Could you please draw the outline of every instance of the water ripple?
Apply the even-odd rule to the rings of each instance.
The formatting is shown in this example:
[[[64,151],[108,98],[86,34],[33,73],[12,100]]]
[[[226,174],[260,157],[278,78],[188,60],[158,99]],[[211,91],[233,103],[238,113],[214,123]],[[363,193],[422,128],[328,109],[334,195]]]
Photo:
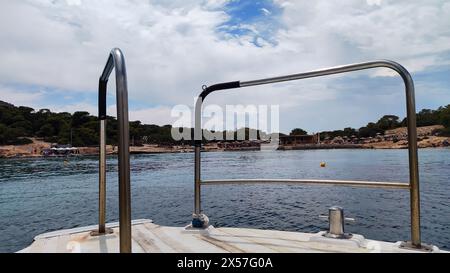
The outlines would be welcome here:
[[[362,234],[369,238],[391,241],[409,240],[409,192],[392,190],[354,189],[339,187],[283,185],[249,185],[241,186],[223,185],[203,188],[203,208],[214,226],[263,228],[293,231],[316,232],[327,228],[327,222],[317,218],[321,214],[326,214],[328,206],[339,205],[344,207],[347,216],[356,218],[356,222],[346,226],[349,232]],[[98,162],[96,157],[69,158],[68,164],[61,158],[29,159],[0,159],[0,253],[20,250],[30,244],[34,236],[41,233],[60,229],[95,224],[97,218]],[[235,178],[300,178],[374,180],[383,181],[408,181],[408,163],[406,150],[318,150],[310,151],[203,153],[202,175],[204,179]],[[132,218],[149,218],[162,225],[183,226],[189,223],[193,204],[193,154],[189,153],[174,154],[135,155],[131,157],[132,203]],[[418,152],[420,157],[422,212],[422,236],[424,241],[450,250],[450,149],[422,149]],[[109,157],[107,163],[107,221],[118,220],[117,179],[117,157]],[[328,164],[326,168],[318,167],[323,160]]]

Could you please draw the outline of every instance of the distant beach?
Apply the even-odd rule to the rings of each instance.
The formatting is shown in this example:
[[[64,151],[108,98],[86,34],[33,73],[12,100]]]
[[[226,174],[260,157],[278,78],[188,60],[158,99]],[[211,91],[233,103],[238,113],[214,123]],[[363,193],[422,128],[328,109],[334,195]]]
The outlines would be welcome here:
[[[331,140],[323,141],[319,144],[280,145],[278,150],[298,150],[321,149],[406,149],[408,146],[407,135],[407,131],[405,127],[395,129],[386,131],[385,135],[381,135],[374,138],[360,139],[349,139],[335,138]],[[0,158],[34,157],[53,156],[55,155],[45,155],[44,151],[52,148],[52,143],[42,141],[36,138],[32,138],[33,143],[21,145],[10,145],[0,146]],[[235,151],[260,150],[261,141],[250,141],[215,142],[207,143],[203,146],[204,151],[210,152],[219,151]],[[139,146],[130,146],[130,153],[135,154],[177,153],[193,152],[192,145],[172,145],[144,144]],[[418,147],[423,148],[444,147],[449,146],[450,141],[450,137],[445,137],[433,135],[432,132],[436,130],[437,126],[425,126],[417,128],[418,136]],[[77,155],[94,155],[98,154],[98,147],[77,147]],[[107,154],[113,154],[117,153],[117,147],[112,145],[107,145]]]

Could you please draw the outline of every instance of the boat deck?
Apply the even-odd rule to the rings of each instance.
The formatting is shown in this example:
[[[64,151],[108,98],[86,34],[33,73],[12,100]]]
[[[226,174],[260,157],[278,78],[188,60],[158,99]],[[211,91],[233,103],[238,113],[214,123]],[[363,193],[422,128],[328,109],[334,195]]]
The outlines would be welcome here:
[[[366,239],[360,235],[355,235],[350,239],[345,240],[328,238],[322,236],[324,232],[314,233],[289,232],[283,231],[251,229],[245,228],[215,228],[211,226],[204,230],[188,228],[162,226],[154,224],[151,220],[144,219],[132,221],[132,252],[137,253],[156,253],[160,252],[169,253],[207,252],[218,253],[244,253],[248,252],[255,253],[290,252],[352,252],[418,252],[415,250],[400,248],[400,242],[393,243]],[[91,236],[91,231],[96,230],[97,226],[90,226],[51,232],[36,236],[34,242],[28,247],[18,252],[26,253],[51,252],[78,253],[82,252],[89,253],[110,253],[119,252],[119,238],[118,223],[111,223],[106,226],[113,229],[113,233],[99,236]],[[433,247],[433,252],[443,252],[436,247]]]

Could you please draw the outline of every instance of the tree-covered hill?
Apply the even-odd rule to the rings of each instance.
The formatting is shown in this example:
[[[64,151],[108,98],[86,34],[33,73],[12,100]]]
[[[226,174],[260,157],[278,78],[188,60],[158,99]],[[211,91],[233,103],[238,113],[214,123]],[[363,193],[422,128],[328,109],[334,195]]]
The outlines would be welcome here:
[[[18,107],[0,100],[0,145],[14,145],[27,144],[32,142],[31,137],[40,138],[47,142],[63,144],[71,144],[74,146],[89,146],[98,145],[99,139],[99,125],[98,118],[84,111],[79,111],[72,114],[67,112],[57,113],[52,112],[48,109],[44,109],[36,110],[32,108],[23,106]],[[160,126],[152,124],[143,124],[139,121],[130,121],[129,125],[131,145],[150,144],[160,144],[164,145],[183,144],[191,144],[191,140],[186,140],[175,141],[171,134],[172,126],[168,125]],[[118,126],[116,118],[109,116],[107,118],[107,144],[117,145],[117,134]],[[243,128],[238,131],[243,130],[247,140],[251,136],[256,135],[250,133],[254,129]],[[193,138],[193,128],[183,128],[188,130]],[[237,135],[237,131],[233,132],[235,138]]]
[[[73,146],[85,146],[98,145],[99,131],[99,127],[98,118],[89,114],[88,112],[80,111],[72,114],[67,112],[55,113],[47,109],[34,110],[33,108],[22,106],[17,107],[11,104],[0,101],[0,145],[15,144],[25,144],[31,142],[30,137],[42,138],[44,141],[65,144],[72,143]],[[148,140],[154,143],[173,142],[171,135],[171,126],[143,125],[138,121],[130,122],[130,137],[138,142],[143,136],[147,136]],[[108,144],[115,144],[117,137],[117,120],[113,117],[108,116],[107,121],[107,140]]]
[[[406,117],[402,121],[398,116],[392,115],[385,115],[376,122],[369,122],[367,125],[357,129],[349,127],[341,130],[327,131],[320,132],[321,140],[327,137],[332,138],[339,136],[345,136],[349,137],[354,136],[361,138],[362,137],[375,137],[377,133],[383,134],[387,130],[393,129],[401,127],[406,127]],[[444,107],[440,107],[436,110],[427,109],[423,109],[416,114],[417,127],[433,125],[443,125],[444,129],[434,133],[444,136],[450,136],[450,104]]]
[[[98,145],[99,133],[99,127],[98,118],[84,111],[79,111],[72,114],[67,112],[55,113],[47,109],[36,110],[25,106],[15,106],[9,103],[0,101],[0,145],[15,145],[31,143],[30,137],[36,137],[48,142],[64,144],[72,143],[73,146],[85,146]],[[175,141],[171,135],[171,125],[160,126],[143,124],[139,121],[130,121],[130,133],[131,143],[137,145],[144,143],[169,144],[191,144],[191,141]],[[406,126],[406,118],[400,121],[399,117],[392,115],[385,115],[376,122],[370,122],[365,126],[358,129],[346,128],[342,130],[328,131],[321,132],[321,138],[340,136],[372,137],[379,133],[383,134],[385,130]],[[446,127],[439,134],[449,136],[450,132],[450,104],[436,110],[424,109],[417,113],[417,126],[440,125]],[[113,117],[107,116],[107,144],[117,144],[117,120]],[[240,128],[245,131],[246,139],[254,134],[254,129]],[[304,130],[297,128],[292,131],[292,134],[306,134]],[[188,128],[191,132],[193,137],[193,130]],[[258,136],[261,132],[255,131]],[[236,130],[233,136],[237,136]]]

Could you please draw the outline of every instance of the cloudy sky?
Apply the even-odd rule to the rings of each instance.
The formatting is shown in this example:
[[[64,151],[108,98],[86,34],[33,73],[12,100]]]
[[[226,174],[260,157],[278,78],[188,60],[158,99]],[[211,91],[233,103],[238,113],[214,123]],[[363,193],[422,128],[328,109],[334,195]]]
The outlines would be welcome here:
[[[98,78],[111,48],[120,47],[126,57],[131,119],[161,125],[173,122],[170,112],[174,105],[186,104],[191,107],[203,84],[237,80],[249,80],[374,59],[391,59],[401,63],[411,72],[415,81],[417,110],[450,104],[450,2],[429,0],[404,1],[398,0],[299,1],[179,0],[166,1],[160,0],[36,0],[32,1],[0,0],[0,99],[14,104],[70,112],[85,110],[97,115],[97,88]],[[385,114],[405,115],[405,98],[401,80],[384,68],[332,77],[242,89],[211,95],[205,104],[275,104],[280,106],[281,130],[285,132],[294,127],[301,127],[310,132],[321,130],[338,129],[348,126],[359,127]],[[113,115],[115,100],[114,91],[108,95],[109,114]]]

